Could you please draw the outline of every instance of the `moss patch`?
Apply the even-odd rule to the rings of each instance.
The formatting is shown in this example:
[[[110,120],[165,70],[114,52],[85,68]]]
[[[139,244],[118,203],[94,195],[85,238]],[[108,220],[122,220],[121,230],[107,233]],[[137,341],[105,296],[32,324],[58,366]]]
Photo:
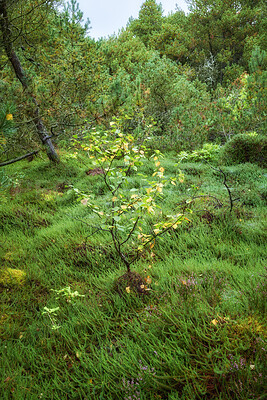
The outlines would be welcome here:
[[[26,275],[25,271],[18,269],[7,268],[1,271],[0,272],[0,285],[4,286],[8,286],[21,285],[25,282],[26,276]]]

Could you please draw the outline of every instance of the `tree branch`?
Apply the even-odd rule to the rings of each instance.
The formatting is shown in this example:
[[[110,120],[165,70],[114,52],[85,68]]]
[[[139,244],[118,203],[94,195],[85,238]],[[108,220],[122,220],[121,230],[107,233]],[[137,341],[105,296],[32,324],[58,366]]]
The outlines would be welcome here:
[[[229,199],[230,205],[230,212],[232,212],[233,206],[233,202],[234,200],[232,198],[232,194],[230,189],[226,182],[227,179],[226,176],[225,172],[220,168],[216,168],[213,166],[208,162],[207,162],[210,167],[216,171],[221,173],[222,174],[224,179],[223,183],[228,192]]]
[[[34,155],[38,153],[40,151],[38,150],[36,151],[34,151],[26,154],[26,155],[19,157],[15,159],[10,160],[2,163],[0,163],[0,167],[14,163],[26,158]]]

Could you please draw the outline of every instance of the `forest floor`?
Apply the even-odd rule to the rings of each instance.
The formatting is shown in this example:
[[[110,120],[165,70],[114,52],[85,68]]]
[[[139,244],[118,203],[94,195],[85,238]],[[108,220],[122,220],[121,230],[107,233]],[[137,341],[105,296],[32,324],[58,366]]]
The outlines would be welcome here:
[[[93,234],[95,217],[77,198],[75,188],[88,193],[99,207],[105,202],[106,191],[101,174],[86,174],[91,167],[83,155],[61,151],[61,164],[54,166],[39,157],[31,162],[23,161],[1,169],[2,181],[0,210],[1,232],[0,257],[1,261],[0,282],[1,301],[0,332],[1,359],[0,366],[0,399],[71,399],[169,399],[263,399],[266,376],[266,327],[264,318],[266,299],[266,192],[266,171],[252,164],[223,167],[234,201],[231,213],[229,196],[220,173],[204,163],[185,163],[178,166],[184,174],[184,181],[163,191],[160,202],[164,213],[173,213],[183,209],[189,221],[175,230],[170,230],[145,251],[133,267],[141,276],[148,289],[145,293],[137,293],[118,279],[126,272],[108,236],[101,230]],[[169,153],[162,161],[167,176],[174,175],[178,170],[176,156]],[[153,162],[147,161],[141,171],[148,176],[153,173]],[[129,178],[136,184],[142,178],[134,175]]]

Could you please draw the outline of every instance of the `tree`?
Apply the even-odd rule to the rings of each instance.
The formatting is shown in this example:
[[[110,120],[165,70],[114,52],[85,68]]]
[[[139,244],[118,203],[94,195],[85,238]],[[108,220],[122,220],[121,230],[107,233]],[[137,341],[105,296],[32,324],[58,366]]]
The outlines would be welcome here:
[[[13,24],[10,19],[9,10],[12,9],[12,2],[8,2],[7,0],[0,0],[0,30],[2,34],[2,45],[5,51],[7,57],[14,71],[17,78],[20,82],[24,90],[27,95],[31,100],[35,107],[33,118],[34,123],[39,137],[46,149],[47,154],[49,159],[54,162],[59,162],[59,158],[51,140],[51,136],[49,135],[44,123],[40,115],[40,107],[26,74],[23,68],[20,60],[14,48],[14,43],[20,34],[14,32]],[[39,6],[42,4],[40,2]]]
[[[64,12],[55,17],[53,23],[53,27],[58,29],[58,32],[54,31],[50,38],[53,49],[54,55],[56,55],[58,66],[60,61],[61,67],[63,67],[61,79],[65,82],[64,89],[68,94],[70,104],[77,106],[84,102],[86,95],[88,92],[88,76],[84,72],[88,67],[90,63],[88,59],[88,53],[90,54],[91,50],[89,42],[86,38],[87,33],[90,28],[90,21],[88,20],[83,24],[83,14],[76,0],[72,0],[64,7]],[[59,48],[61,55],[58,54]]]
[[[103,180],[107,194],[105,202],[99,207],[91,202],[91,196],[74,189],[81,203],[89,208],[89,212],[95,215],[92,235],[98,232],[106,233],[111,238],[115,250],[127,270],[126,274],[121,277],[129,281],[137,277],[138,285],[136,289],[140,292],[144,292],[145,287],[140,276],[132,270],[131,265],[137,261],[146,248],[153,248],[156,240],[170,230],[175,230],[184,221],[189,221],[183,213],[165,216],[160,209],[158,202],[165,187],[169,184],[176,185],[176,176],[167,180],[164,176],[164,170],[159,159],[161,155],[156,149],[153,159],[155,163],[154,171],[152,180],[142,174],[143,184],[132,185],[129,181],[129,177],[132,173],[136,173],[147,158],[147,150],[144,137],[142,141],[134,139],[132,135],[121,131],[121,125],[125,125],[123,118],[130,119],[127,115],[120,119],[114,118],[110,125],[110,129],[103,131],[98,131],[94,129],[85,137],[86,143],[82,143],[77,139],[77,146],[87,152],[95,168],[89,171],[99,173]]]
[[[207,72],[212,61],[217,69],[217,81],[214,86],[219,82],[224,84],[237,78],[243,72],[248,69],[249,56],[248,58],[245,53],[247,42],[253,37],[253,42],[259,33],[264,19],[262,11],[263,4],[261,0],[250,1],[246,0],[188,0],[189,7],[191,11],[189,18],[189,24],[194,37],[195,45],[192,53],[190,57],[192,62],[199,68],[199,76],[203,75],[202,79],[206,81],[207,77]],[[211,68],[212,73],[214,76],[214,68]]]
[[[181,68],[173,61],[165,57],[161,57],[157,54],[148,61],[144,67],[141,77],[142,83],[146,88],[149,95],[144,107],[146,116],[151,116],[156,122],[157,135],[162,135],[162,141],[167,139],[172,149],[180,150],[185,149],[194,149],[200,147],[207,140],[209,129],[208,117],[209,113],[210,95],[207,93],[205,85],[198,81],[190,82],[183,71],[181,75]]]
[[[40,60],[41,66],[36,72],[37,73],[43,101],[42,106],[49,122],[64,128],[64,140],[73,134],[73,129],[78,129],[82,126],[89,125],[94,121],[102,121],[103,111],[101,97],[107,93],[107,88],[110,83],[109,79],[108,68],[105,64],[105,57],[101,49],[101,42],[97,43],[88,36],[89,20],[83,23],[83,14],[80,10],[76,0],[72,0],[66,4],[63,10],[57,10],[51,14],[49,23],[45,29],[47,39],[37,50],[36,57]]]
[[[134,20],[130,22],[129,26],[133,33],[139,37],[143,42],[146,46],[150,44],[150,40],[154,33],[161,29],[162,21],[163,17],[162,16],[163,11],[161,5],[157,4],[155,0],[146,0],[142,5],[140,10],[138,19]]]
[[[177,11],[173,13],[163,18],[163,22],[161,26],[161,29],[154,33],[153,38],[152,36],[151,41],[153,48],[159,51],[161,55],[164,55],[173,60],[180,63],[185,64],[187,61],[191,40],[191,34],[187,28],[188,21],[187,20],[188,18],[183,11]]]

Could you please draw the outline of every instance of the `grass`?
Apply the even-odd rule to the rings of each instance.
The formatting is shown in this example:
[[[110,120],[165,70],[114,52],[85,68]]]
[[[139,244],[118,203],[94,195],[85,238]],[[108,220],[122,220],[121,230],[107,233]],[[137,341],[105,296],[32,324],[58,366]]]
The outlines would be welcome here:
[[[30,163],[23,162],[12,165],[4,170],[6,187],[2,189],[0,219],[2,227],[0,253],[2,274],[0,278],[1,303],[0,330],[1,361],[0,366],[0,398],[5,399],[106,399],[169,399],[263,399],[266,361],[265,307],[266,281],[264,232],[266,191],[266,171],[252,164],[224,167],[228,183],[235,199],[233,212],[229,213],[229,198],[221,176],[207,165],[198,163],[187,163],[180,166],[185,175],[185,182],[164,191],[161,201],[161,208],[166,214],[190,207],[189,222],[175,231],[169,231],[135,263],[134,269],[143,276],[152,290],[144,296],[129,292],[123,287],[119,295],[115,282],[125,271],[108,238],[102,231],[92,235],[93,216],[77,200],[72,187],[91,193],[94,203],[105,206],[107,195],[100,176],[88,176],[85,172],[90,166],[80,153],[76,159],[63,152],[63,164],[56,167],[38,159]],[[167,175],[173,176],[177,169],[175,157],[171,154],[162,163]],[[21,280],[12,279],[12,270],[27,273]],[[147,162],[141,172],[149,174],[153,173],[153,163]],[[137,175],[129,177],[131,186],[141,184]]]

